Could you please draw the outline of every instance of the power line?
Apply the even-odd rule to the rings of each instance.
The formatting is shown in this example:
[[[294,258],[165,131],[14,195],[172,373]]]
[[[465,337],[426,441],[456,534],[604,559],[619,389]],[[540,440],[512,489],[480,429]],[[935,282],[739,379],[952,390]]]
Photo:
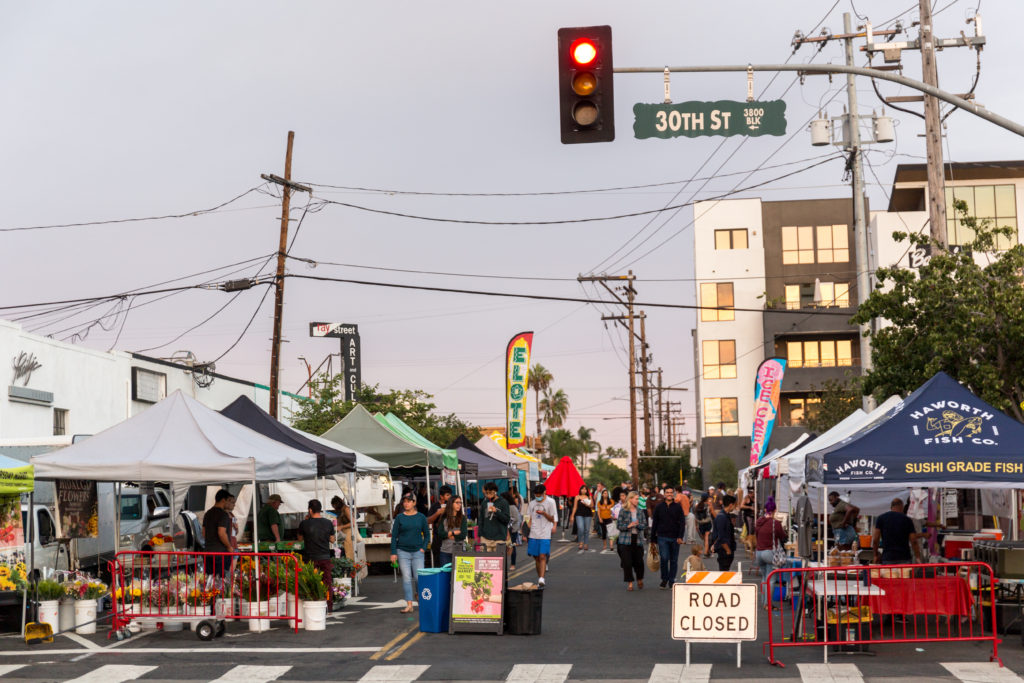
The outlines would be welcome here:
[[[228,200],[210,208],[195,210],[183,213],[155,216],[72,223],[29,226],[6,228],[0,228],[0,232],[14,232],[56,229],[108,225],[194,217],[215,212],[237,201],[250,194],[259,190],[261,186],[256,186]]]
[[[692,201],[660,208],[607,216],[602,216],[572,219],[520,221],[488,221],[476,219],[460,219],[418,215],[380,209],[332,200],[320,199],[322,203],[342,206],[367,212],[398,217],[435,222],[459,224],[501,226],[537,226],[575,224],[614,220],[661,213],[679,209],[693,205]],[[723,199],[729,196],[761,187],[779,180],[805,172],[842,155],[831,155],[819,162],[743,188],[738,188],[723,194],[707,198],[700,201],[713,201]]]
[[[272,288],[272,283],[262,283],[267,285],[264,293],[251,317],[236,340],[220,355],[209,363],[214,364],[219,361],[235,348],[248,331]]]

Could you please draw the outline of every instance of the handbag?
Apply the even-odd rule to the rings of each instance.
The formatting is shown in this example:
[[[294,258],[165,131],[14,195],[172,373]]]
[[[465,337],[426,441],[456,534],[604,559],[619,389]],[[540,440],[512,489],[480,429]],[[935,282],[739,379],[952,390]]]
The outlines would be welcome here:
[[[649,544],[649,550],[647,556],[647,566],[650,571],[660,571],[660,559],[657,545],[653,544]]]
[[[773,542],[772,557],[772,565],[776,568],[781,568],[785,566],[787,558],[787,554],[784,547],[776,540]]]

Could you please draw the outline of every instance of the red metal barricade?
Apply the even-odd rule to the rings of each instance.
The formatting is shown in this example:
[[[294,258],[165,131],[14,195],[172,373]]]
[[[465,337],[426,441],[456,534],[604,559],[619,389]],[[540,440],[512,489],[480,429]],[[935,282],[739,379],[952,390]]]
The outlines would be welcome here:
[[[273,620],[292,620],[296,632],[302,615],[298,613],[298,575],[300,564],[294,555],[279,553],[220,553],[165,551],[120,551],[111,563],[113,610],[112,632],[117,632],[134,620],[146,620],[157,623],[186,622],[195,625],[201,622],[222,623],[224,619],[259,620],[268,623]]]
[[[761,585],[761,595],[767,595],[772,608],[769,619],[768,655],[770,663],[784,666],[775,656],[775,648],[810,646],[823,646],[826,661],[829,651],[864,651],[877,644],[949,641],[990,641],[992,645],[991,661],[999,661],[996,628],[995,580],[990,565],[979,562],[952,562],[933,564],[877,565],[776,569],[768,575],[767,586]]]

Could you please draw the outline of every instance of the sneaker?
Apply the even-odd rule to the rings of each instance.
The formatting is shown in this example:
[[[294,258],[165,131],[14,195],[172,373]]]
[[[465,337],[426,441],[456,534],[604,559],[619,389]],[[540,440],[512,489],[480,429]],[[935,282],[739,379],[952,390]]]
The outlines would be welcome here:
[[[664,590],[667,589],[667,583],[669,582],[663,581],[659,584],[660,589]]]
[[[541,587],[545,587],[546,582],[544,577],[540,577],[538,580],[538,585]]]
[[[582,549],[579,549],[577,553],[578,554],[582,554],[586,551]]]

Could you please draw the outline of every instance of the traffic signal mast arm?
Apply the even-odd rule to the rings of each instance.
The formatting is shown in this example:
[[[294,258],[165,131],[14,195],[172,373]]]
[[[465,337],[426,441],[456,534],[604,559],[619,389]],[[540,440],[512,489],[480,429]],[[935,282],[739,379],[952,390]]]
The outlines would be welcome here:
[[[614,74],[627,74],[652,73],[663,74],[667,71],[673,73],[774,72],[790,71],[806,73],[843,73],[890,81],[914,89],[941,100],[993,123],[1018,135],[1024,136],[1024,126],[992,112],[974,103],[933,86],[889,71],[837,64],[768,64],[764,65],[718,65],[663,67],[615,67]]]

